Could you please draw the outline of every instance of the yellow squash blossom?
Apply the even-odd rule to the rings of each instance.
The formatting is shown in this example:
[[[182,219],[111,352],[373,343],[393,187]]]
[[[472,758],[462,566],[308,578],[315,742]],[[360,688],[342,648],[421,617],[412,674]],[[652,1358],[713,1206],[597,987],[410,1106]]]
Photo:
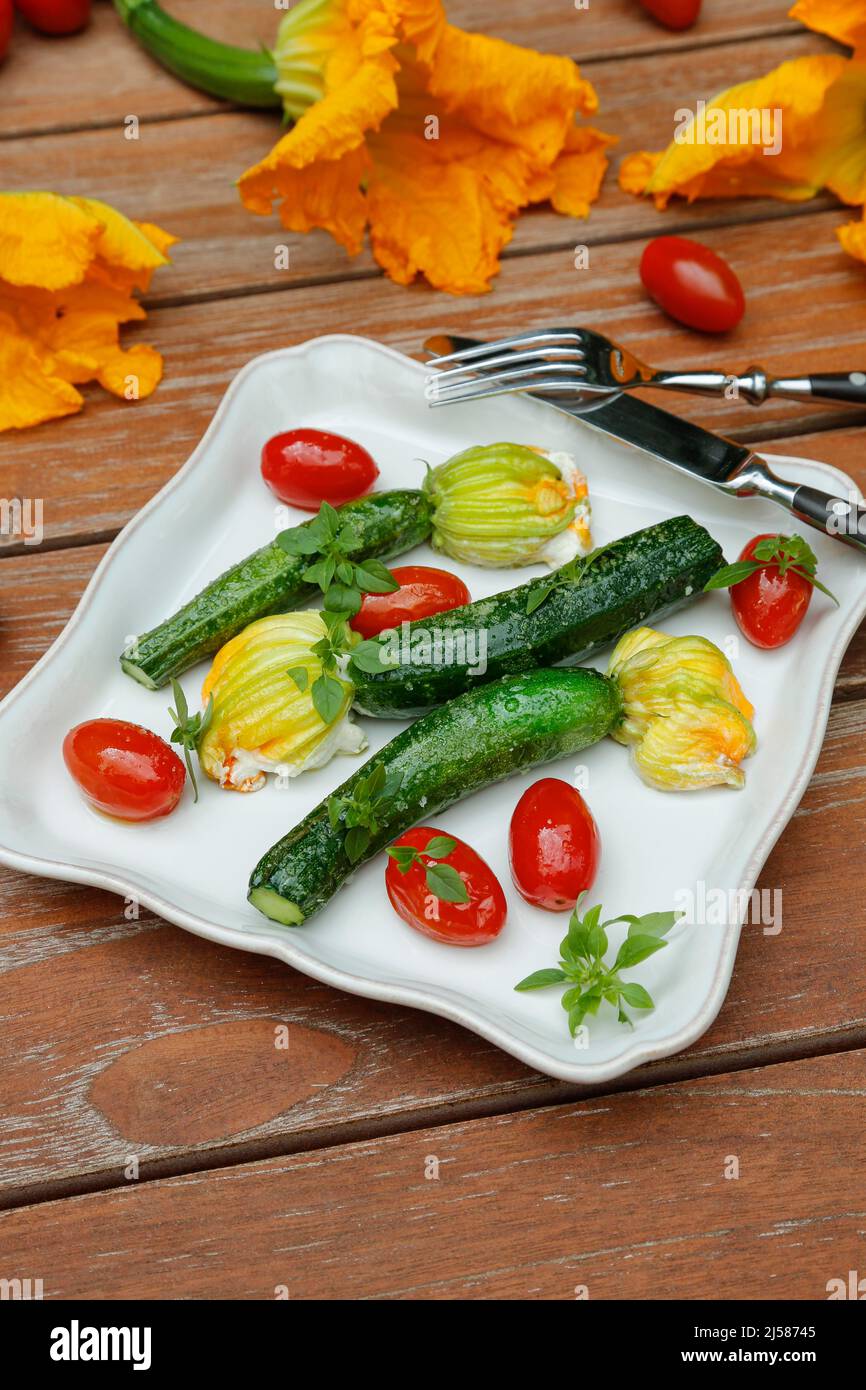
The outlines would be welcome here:
[[[845,203],[855,205],[866,203],[866,4],[861,0],[798,0],[790,16],[855,48],[853,58],[832,54],[808,56],[785,62],[765,76],[736,85],[713,97],[663,152],[638,152],[624,158],[619,171],[620,186],[629,193],[650,195],[662,209],[674,194],[688,199],[751,196],[769,196],[792,201],[808,200],[826,187]],[[853,255],[864,258],[863,227],[852,224],[837,231],[843,246]]]
[[[162,359],[153,348],[141,344],[124,351],[119,345],[120,324],[146,317],[133,291],[147,289],[154,269],[167,263],[166,251],[176,239],[152,224],[133,222],[111,207],[95,199],[62,196],[48,192],[0,193],[0,430],[26,427],[79,411],[84,401],[77,387],[94,380],[114,394],[130,400],[149,396],[161,379]]]
[[[395,282],[407,284],[420,272],[436,287],[458,294],[487,291],[519,209],[547,199],[560,212],[585,217],[603,179],[611,137],[574,121],[597,110],[597,95],[570,58],[542,55],[484,35],[466,33],[447,22],[441,0],[302,0],[281,22],[273,56],[284,106],[296,123],[265,159],[243,173],[238,185],[245,206],[266,215],[278,204],[282,223],[293,232],[325,227],[352,254],[359,252],[368,225],[375,257]]]

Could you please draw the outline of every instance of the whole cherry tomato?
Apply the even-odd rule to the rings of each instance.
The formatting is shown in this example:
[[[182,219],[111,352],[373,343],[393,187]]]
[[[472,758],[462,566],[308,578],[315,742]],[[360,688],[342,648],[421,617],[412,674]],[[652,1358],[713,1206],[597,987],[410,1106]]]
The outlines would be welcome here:
[[[388,896],[397,914],[420,932],[440,942],[454,946],[469,947],[486,944],[498,936],[506,920],[507,905],[502,887],[490,867],[468,844],[431,827],[417,827],[402,835],[391,848],[398,856],[389,855],[385,878]],[[462,882],[467,900],[460,903],[438,895],[437,886],[447,893],[450,885],[437,884],[437,865],[447,866]]]
[[[685,325],[705,332],[720,333],[733,329],[742,319],[745,309],[745,298],[738,278],[727,262],[709,248],[690,239],[676,236],[664,236],[653,239],[645,248],[640,263],[640,277],[648,293],[667,314]]]
[[[803,620],[812,598],[813,584],[801,574],[785,564],[783,553],[782,559],[763,564],[747,577],[731,587],[730,592],[733,613],[739,628],[751,643],[765,649],[777,648],[791,639]],[[746,545],[739,556],[740,561],[754,560],[755,549],[763,541],[777,540],[782,544],[787,538],[765,535],[757,536]]]
[[[581,892],[591,888],[597,873],[601,844],[596,823],[580,793],[562,779],[544,778],[531,785],[519,800],[512,816],[509,835],[509,856],[513,880],[519,892],[531,904],[552,911],[572,910]]]
[[[359,497],[369,491],[379,474],[378,467],[369,453],[355,442],[339,435],[309,428],[292,430],[276,435],[265,444],[262,451],[261,470],[264,480],[281,501],[305,510],[317,511],[324,500],[336,506]]]
[[[692,26],[700,16],[701,0],[640,0],[642,7],[663,25],[673,30],[683,30]]]
[[[367,639],[385,630],[396,628],[404,621],[412,621],[464,606],[471,601],[468,588],[457,576],[445,570],[422,566],[406,566],[392,569],[392,573],[400,588],[384,594],[364,593],[359,611],[350,621],[350,627]]]
[[[0,61],[6,55],[11,37],[14,23],[12,0],[0,0]]]
[[[135,822],[146,821],[165,816],[175,809],[183,790],[186,773],[183,763],[167,743],[150,730],[129,722],[110,718],[101,718],[84,722],[71,729],[64,739],[63,754],[67,768],[89,801],[100,811],[123,820]]]
[[[67,35],[81,30],[89,22],[91,11],[91,0],[15,0],[16,7],[29,23],[40,32],[50,35]]]

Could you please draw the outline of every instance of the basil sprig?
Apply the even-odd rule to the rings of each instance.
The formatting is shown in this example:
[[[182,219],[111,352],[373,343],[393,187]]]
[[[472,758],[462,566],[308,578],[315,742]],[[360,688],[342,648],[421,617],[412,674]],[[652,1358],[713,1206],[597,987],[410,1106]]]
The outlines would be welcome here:
[[[787,536],[781,534],[764,538],[754,548],[753,559],[737,561],[723,567],[713,575],[703,588],[708,591],[736,586],[757,571],[771,565],[777,568],[779,575],[783,576],[789,571],[796,574],[829,597],[838,605],[838,599],[816,576],[817,558],[805,539],[799,535]]]
[[[209,699],[205,711],[190,717],[187,701],[183,690],[175,677],[171,682],[175,705],[169,712],[175,726],[171,735],[171,742],[181,744],[193,791],[194,804],[198,801],[198,790],[192,755],[196,752],[200,741],[209,729],[213,716],[213,694]]]
[[[338,666],[337,659],[351,650],[352,644],[351,634],[344,613],[334,613],[326,610],[321,615],[326,628],[326,635],[311,647],[311,652],[318,657],[322,668],[321,673],[312,684],[310,693],[314,707],[325,724],[331,724],[340,713],[345,697],[345,687],[337,677]],[[287,673],[301,692],[305,692],[309,685],[309,673],[304,665],[287,669]]]
[[[388,568],[378,559],[368,557],[354,562],[349,556],[361,548],[361,539],[351,519],[341,517],[338,511],[327,502],[323,502],[317,515],[308,523],[279,533],[275,541],[288,555],[308,557],[311,561],[301,575],[305,582],[318,585],[324,596],[324,606],[329,611],[352,615],[360,610],[362,593],[383,593],[396,591],[399,585]]]
[[[456,841],[446,836],[438,835],[431,837],[423,851],[408,845],[396,845],[388,847],[386,853],[394,859],[400,872],[404,874],[408,873],[413,864],[418,863],[424,867],[426,884],[431,894],[443,901],[453,903],[468,903],[469,895],[465,885],[457,870],[451,865],[440,862],[448,857],[456,847]]]
[[[344,848],[351,863],[357,863],[365,853],[375,835],[379,833],[403,781],[403,772],[387,772],[384,763],[377,763],[367,776],[358,780],[350,796],[331,796],[326,804],[332,830],[337,831],[341,825],[345,827]]]
[[[528,597],[525,611],[528,616],[537,610],[558,587],[579,585],[588,571],[601,555],[607,551],[612,543],[597,548],[585,557],[577,557],[556,571],[545,584],[532,590]]]
[[[619,1023],[634,1026],[625,1009],[625,1005],[641,1010],[654,1008],[653,1000],[642,985],[621,980],[619,972],[635,966],[668,944],[663,939],[683,914],[675,912],[656,912],[639,917],[627,913],[600,923],[601,905],[592,906],[581,919],[578,910],[586,894],[582,893],[570,920],[567,934],[560,945],[560,959],[557,966],[536,971],[515,985],[516,991],[527,991],[557,985],[567,985],[560,1002],[567,1013],[570,1033],[573,1037],[586,1016],[596,1014],[604,1001],[617,1008]],[[611,966],[603,960],[609,948],[606,928],[620,922],[629,922],[628,934]]]

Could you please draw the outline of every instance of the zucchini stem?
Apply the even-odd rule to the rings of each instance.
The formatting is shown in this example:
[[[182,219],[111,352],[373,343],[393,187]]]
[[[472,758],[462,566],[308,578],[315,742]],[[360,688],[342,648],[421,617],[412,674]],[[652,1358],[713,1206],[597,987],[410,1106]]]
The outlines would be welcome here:
[[[264,49],[252,50],[222,43],[196,31],[170,16],[155,0],[113,0],[115,9],[126,26],[148,52],[165,67],[190,85],[215,97],[245,106],[279,109],[282,105],[281,95],[275,90],[278,75],[271,53]]]

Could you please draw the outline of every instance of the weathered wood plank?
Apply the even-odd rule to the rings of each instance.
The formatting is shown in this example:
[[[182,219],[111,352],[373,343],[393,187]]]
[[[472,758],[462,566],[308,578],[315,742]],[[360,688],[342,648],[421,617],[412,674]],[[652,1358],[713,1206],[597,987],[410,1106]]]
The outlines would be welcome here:
[[[219,110],[220,104],[184,85],[160,68],[125,31],[109,3],[95,5],[92,24],[86,32],[59,42],[36,34],[19,20],[10,57],[4,67],[0,136],[94,125],[116,124],[132,113],[144,121]],[[725,4],[706,5],[700,25],[686,34],[674,35],[655,24],[630,0],[606,0],[581,11],[558,0],[527,6],[514,0],[500,0],[493,15],[486,0],[450,0],[447,10],[452,22],[550,52],[572,53],[583,62],[635,53],[646,54],[797,31],[776,0],[731,0]],[[250,46],[272,43],[276,29],[274,0],[211,0],[207,7],[190,0],[166,0],[165,8],[179,18],[225,41]]]
[[[590,269],[576,271],[570,249],[507,260],[493,294],[456,301],[419,286],[407,289],[379,279],[241,297],[231,301],[231,313],[221,301],[154,310],[147,324],[126,336],[155,342],[165,354],[166,378],[149,401],[121,402],[93,387],[83,414],[18,434],[0,435],[0,497],[45,498],[44,531],[50,540],[105,534],[122,525],[176,470],[199,439],[231,377],[255,354],[304,340],[324,331],[361,333],[416,354],[425,335],[449,327],[491,337],[533,324],[558,323],[573,316],[609,332],[658,365],[693,367],[717,364],[731,369],[761,360],[770,372],[862,367],[862,327],[866,295],[866,273],[840,249],[833,231],[849,214],[815,213],[775,223],[707,230],[703,239],[728,257],[743,279],[749,306],[741,326],[720,344],[674,324],[645,296],[637,275],[638,248],[632,243],[592,247]],[[828,418],[827,407],[798,403],[767,403],[757,411],[744,403],[671,395],[664,402],[669,408],[715,428],[751,436],[771,430],[783,437],[820,428]]]
[[[153,304],[212,298],[254,289],[283,288],[324,280],[380,274],[368,249],[353,260],[325,232],[301,236],[284,231],[277,217],[255,217],[242,208],[233,181],[268,149],[278,136],[278,121],[267,113],[221,112],[206,120],[191,118],[145,126],[136,142],[124,139],[122,126],[52,136],[38,141],[9,141],[3,148],[3,187],[22,190],[33,186],[34,150],[38,151],[40,179],[44,186],[72,194],[95,195],[136,217],[158,223],[182,239],[173,252],[173,264],[155,277],[147,300]],[[742,79],[743,57],[738,45],[694,52],[686,68],[679,53],[664,51],[651,62],[635,59],[600,65],[594,74],[603,108],[598,123],[622,140],[612,160],[638,145],[661,148],[671,137],[674,109]],[[577,222],[540,207],[520,217],[507,255],[554,247],[563,248],[738,222],[749,222],[803,215],[804,208],[768,199],[672,205],[665,213],[620,191],[612,171],[588,221]],[[755,72],[828,44],[814,36],[799,33],[787,38],[753,43],[748,50]],[[276,269],[276,248],[288,247],[288,268]],[[677,93],[676,99],[658,100],[658,92]]]
[[[862,1237],[866,1192],[860,1140],[866,1052],[856,1051],[574,1104],[481,1120],[189,1176],[27,1208],[0,1216],[5,1274],[43,1278],[46,1298],[449,1299],[827,1299],[830,1281],[862,1267]]]
[[[0,1050],[5,1057],[0,1202],[20,1201],[23,1195],[120,1183],[128,1157],[136,1156],[145,1175],[252,1157],[367,1134],[581,1094],[533,1073],[473,1035],[428,1015],[361,1000],[317,984],[271,960],[214,947],[143,914],[136,919],[114,895],[0,871]],[[617,1084],[627,1086],[866,1040],[866,980],[850,963],[860,958],[862,930],[847,894],[828,891],[827,864],[848,884],[866,876],[866,770],[862,753],[866,700],[852,700],[834,709],[821,760],[800,809],[764,869],[761,886],[783,889],[783,931],[766,936],[759,925],[746,927],[727,1003],[709,1033],[684,1055],[654,1064]],[[102,548],[92,547],[6,558],[0,566],[4,584],[0,623],[4,689],[20,675],[64,623]],[[866,686],[865,634],[853,650],[862,692]],[[289,1052],[276,1050],[274,1028],[287,1025]]]

